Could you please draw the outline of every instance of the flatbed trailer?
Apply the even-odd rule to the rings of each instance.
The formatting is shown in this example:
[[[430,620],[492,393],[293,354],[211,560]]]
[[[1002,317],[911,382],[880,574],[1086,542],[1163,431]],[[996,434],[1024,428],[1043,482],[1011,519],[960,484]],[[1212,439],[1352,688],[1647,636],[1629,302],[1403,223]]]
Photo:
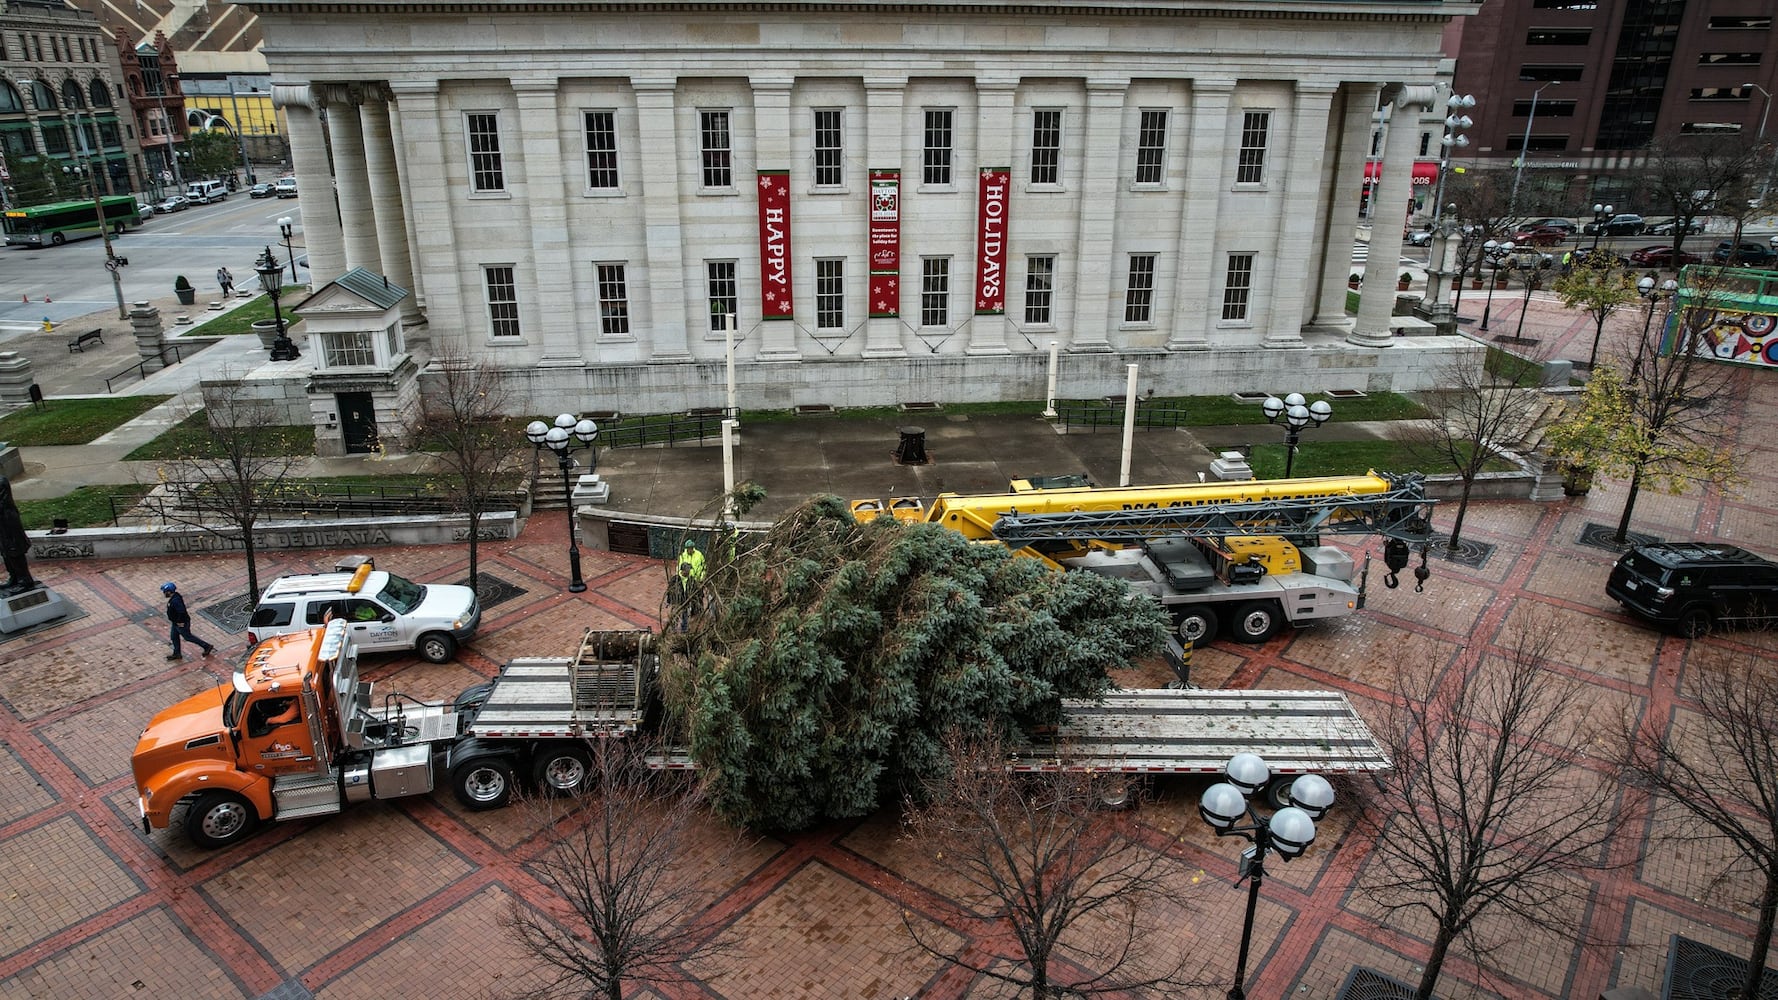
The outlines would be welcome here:
[[[1220,773],[1230,757],[1241,752],[1260,753],[1277,776],[1266,793],[1277,804],[1296,775],[1312,772],[1324,775],[1381,771],[1394,767],[1391,758],[1343,693],[1326,691],[1185,689],[1127,689],[1110,691],[1101,702],[1065,700],[1065,721],[1052,732],[1032,737],[1009,766],[1016,771],[1091,770],[1137,774]]]

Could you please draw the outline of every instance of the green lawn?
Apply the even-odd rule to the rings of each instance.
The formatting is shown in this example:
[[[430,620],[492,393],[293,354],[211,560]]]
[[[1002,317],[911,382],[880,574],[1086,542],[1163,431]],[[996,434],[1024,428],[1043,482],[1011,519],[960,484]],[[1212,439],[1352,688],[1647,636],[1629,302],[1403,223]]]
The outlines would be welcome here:
[[[1306,477],[1362,474],[1368,470],[1397,473],[1422,472],[1431,475],[1452,474],[1456,469],[1429,467],[1422,450],[1419,454],[1409,443],[1383,440],[1318,442],[1305,439],[1299,446],[1291,474],[1295,477]],[[1286,465],[1286,450],[1282,443],[1257,445],[1250,460],[1256,479],[1283,478]],[[1505,472],[1517,467],[1498,458],[1486,463],[1483,472]]]
[[[86,444],[171,398],[171,396],[151,394],[88,399],[48,399],[42,408],[33,407],[14,412],[0,419],[0,441],[22,446],[54,446]]]
[[[181,337],[241,335],[253,333],[252,322],[275,319],[270,297],[262,294],[205,322],[201,322],[183,332]],[[288,285],[282,291],[280,301],[287,331],[301,319],[289,306],[307,294],[307,288],[299,285]]]
[[[185,458],[218,458],[223,456],[216,446],[216,438],[209,426],[205,411],[199,410],[174,427],[125,456],[125,461],[167,461]],[[314,453],[314,427],[310,425],[297,425],[283,428],[284,454],[308,456]]]
[[[112,498],[116,498],[119,511],[133,505],[154,488],[151,484],[106,484],[81,487],[60,498],[17,501],[24,527],[33,530],[52,528],[54,518],[66,518],[70,527],[87,527],[110,526],[113,522]]]

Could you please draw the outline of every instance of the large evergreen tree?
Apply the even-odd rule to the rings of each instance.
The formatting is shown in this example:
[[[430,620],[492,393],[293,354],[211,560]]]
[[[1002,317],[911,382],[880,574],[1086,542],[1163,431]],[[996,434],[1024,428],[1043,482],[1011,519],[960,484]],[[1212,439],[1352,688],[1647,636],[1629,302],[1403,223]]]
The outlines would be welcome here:
[[[712,804],[726,819],[754,827],[796,829],[826,818],[858,816],[946,771],[947,733],[991,733],[1017,740],[1020,729],[1057,723],[1063,697],[1093,697],[1110,686],[1106,671],[1158,647],[1167,633],[1159,606],[1133,596],[1121,583],[1084,573],[1057,573],[993,544],[973,544],[943,527],[882,520],[858,524],[841,499],[820,496],[781,520],[761,542],[733,555],[719,542],[694,604],[699,610],[674,644],[667,686],[669,707],[682,721],[694,757],[705,770]]]

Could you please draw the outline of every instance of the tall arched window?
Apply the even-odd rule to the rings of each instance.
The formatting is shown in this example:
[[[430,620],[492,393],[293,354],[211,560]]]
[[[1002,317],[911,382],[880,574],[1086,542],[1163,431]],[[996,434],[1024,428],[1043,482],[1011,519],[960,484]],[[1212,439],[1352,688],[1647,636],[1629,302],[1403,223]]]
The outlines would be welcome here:
[[[100,108],[111,107],[113,103],[111,97],[110,89],[103,79],[94,78],[88,86],[90,105],[94,108]]]
[[[21,113],[25,111],[24,104],[20,94],[10,83],[4,80],[0,80],[0,113]]]
[[[32,100],[38,111],[52,111],[57,109],[57,103],[52,89],[41,80],[32,80],[30,84]]]
[[[64,81],[61,89],[63,107],[70,109],[79,109],[84,107],[85,103],[81,86],[75,81],[71,79]]]

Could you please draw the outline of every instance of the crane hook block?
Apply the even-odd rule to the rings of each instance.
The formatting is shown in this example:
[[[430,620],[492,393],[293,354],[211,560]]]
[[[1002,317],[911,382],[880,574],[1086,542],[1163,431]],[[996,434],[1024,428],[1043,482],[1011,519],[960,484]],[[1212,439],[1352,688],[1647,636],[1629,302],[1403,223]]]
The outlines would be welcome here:
[[[1386,541],[1384,548],[1384,561],[1388,571],[1384,578],[1385,585],[1390,589],[1396,589],[1399,585],[1398,573],[1407,566],[1410,555],[1409,545],[1401,539],[1391,538]]]

